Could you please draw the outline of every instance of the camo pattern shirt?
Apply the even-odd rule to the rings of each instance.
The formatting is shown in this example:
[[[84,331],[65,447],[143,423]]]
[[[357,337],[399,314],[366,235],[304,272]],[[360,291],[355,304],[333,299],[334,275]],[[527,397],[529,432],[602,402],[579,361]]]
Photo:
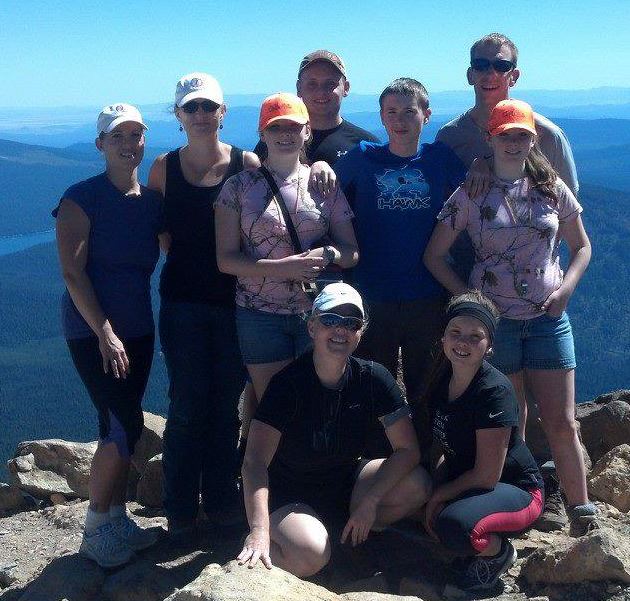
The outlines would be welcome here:
[[[461,186],[451,196],[438,216],[438,220],[458,231],[466,230],[471,238],[475,254],[475,264],[470,277],[470,287],[479,289],[495,303],[504,317],[521,320],[534,318],[543,314],[541,306],[550,294],[559,288],[563,280],[563,272],[560,265],[559,248],[561,237],[560,226],[576,219],[582,211],[582,207],[564,182],[558,178],[555,185],[557,203],[533,189],[527,177],[511,183],[495,178],[487,194],[470,199]]]
[[[296,254],[278,203],[271,199],[272,193],[262,173],[257,169],[240,172],[226,181],[214,206],[220,206],[238,212],[240,216],[241,251],[247,256],[256,259],[280,259]],[[351,220],[354,216],[343,193],[339,188],[327,197],[308,189],[310,168],[302,164],[298,177],[286,181],[274,176],[304,250],[313,248],[329,233],[332,224]],[[281,314],[299,314],[310,310],[311,302],[299,282],[268,277],[241,277],[237,278],[236,295],[236,304],[246,308]]]

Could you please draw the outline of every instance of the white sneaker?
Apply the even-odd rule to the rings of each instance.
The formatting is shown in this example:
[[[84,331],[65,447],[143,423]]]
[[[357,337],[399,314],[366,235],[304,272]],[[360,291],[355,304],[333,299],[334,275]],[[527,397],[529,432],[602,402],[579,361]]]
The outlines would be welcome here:
[[[130,548],[134,551],[139,551],[147,548],[156,543],[158,539],[158,533],[154,530],[144,529],[138,526],[127,514],[118,518],[114,518],[111,523],[113,527],[114,534]]]
[[[108,568],[119,566],[128,563],[133,557],[134,553],[128,544],[115,534],[112,523],[106,523],[92,532],[84,532],[82,542],[79,549],[79,553],[93,560],[101,567]]]

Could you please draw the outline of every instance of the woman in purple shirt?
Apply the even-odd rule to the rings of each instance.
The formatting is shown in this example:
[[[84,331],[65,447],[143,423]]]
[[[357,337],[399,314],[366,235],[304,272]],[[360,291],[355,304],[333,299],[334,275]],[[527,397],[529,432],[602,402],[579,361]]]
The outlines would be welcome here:
[[[594,519],[595,507],[588,501],[584,463],[574,418],[574,371],[576,366],[572,330],[565,308],[590,260],[591,246],[580,217],[582,207],[536,146],[536,128],[531,107],[522,101],[506,100],[498,103],[492,111],[488,125],[488,140],[494,151],[493,179],[490,191],[470,199],[461,187],[446,202],[424,256],[425,264],[435,277],[453,294],[462,294],[467,288],[446,261],[448,251],[461,231],[466,230],[471,237],[475,251],[475,265],[469,281],[470,287],[479,289],[495,303],[503,316],[495,338],[493,363],[510,378],[519,398],[520,434],[524,436],[526,413],[524,389],[530,391],[539,409],[543,426],[568,503],[569,516],[574,532],[579,532]],[[559,246],[563,239],[569,246],[570,260],[565,274],[560,267]]]
[[[90,470],[89,494],[90,500],[80,552],[105,568],[124,564],[132,558],[133,552],[147,547],[157,540],[155,532],[140,529],[126,514],[125,496],[131,455],[143,429],[142,400],[153,358],[154,328],[150,295],[150,278],[159,256],[158,236],[162,230],[162,200],[159,194],[140,185],[136,171],[143,157],[145,126],[138,110],[131,105],[120,103],[105,107],[98,117],[96,147],[104,154],[106,172],[69,187],[55,210],[58,250],[66,289],[62,301],[63,330],[75,366],[98,412],[99,442]]]

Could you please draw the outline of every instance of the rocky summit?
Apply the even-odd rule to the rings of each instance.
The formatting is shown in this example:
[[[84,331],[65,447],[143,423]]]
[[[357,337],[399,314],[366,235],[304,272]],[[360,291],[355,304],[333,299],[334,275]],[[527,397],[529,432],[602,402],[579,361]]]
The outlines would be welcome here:
[[[10,483],[0,483],[0,601],[275,601],[433,601],[468,598],[451,584],[448,552],[424,535],[419,525],[403,522],[378,534],[372,534],[365,544],[355,549],[335,545],[331,564],[313,579],[301,580],[276,567],[247,569],[234,561],[243,532],[220,531],[202,520],[198,539],[174,547],[165,536],[166,521],[161,508],[161,458],[164,418],[145,413],[145,427],[129,480],[130,510],[141,526],[154,529],[162,536],[156,545],[138,555],[132,563],[114,570],[105,570],[77,554],[85,515],[89,466],[96,444],[49,440],[30,441],[19,444],[13,459],[8,462]],[[601,511],[594,528],[579,538],[571,538],[567,530],[543,533],[534,528],[513,541],[519,557],[503,579],[503,584],[484,596],[502,601],[630,601],[630,391],[616,391],[577,408],[585,451],[593,462],[588,477],[589,493]]]

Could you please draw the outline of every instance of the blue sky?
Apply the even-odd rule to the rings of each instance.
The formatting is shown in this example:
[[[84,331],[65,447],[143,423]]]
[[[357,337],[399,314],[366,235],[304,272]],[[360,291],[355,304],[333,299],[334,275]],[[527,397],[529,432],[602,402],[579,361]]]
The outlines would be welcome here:
[[[101,105],[118,99],[143,104],[170,100],[178,77],[193,70],[207,71],[218,78],[227,94],[272,92],[282,89],[293,89],[297,66],[302,55],[321,46],[336,51],[346,60],[353,92],[376,93],[396,76],[412,76],[424,82],[430,92],[464,89],[468,50],[474,39],[492,31],[502,31],[519,45],[522,74],[519,86],[524,89],[569,89],[614,86],[630,87],[630,37],[625,29],[630,20],[629,0],[593,2],[562,0],[521,2],[458,0],[443,2],[416,0],[389,1],[377,0],[289,2],[166,0],[135,2],[128,0],[77,1],[0,0],[0,107]]]

